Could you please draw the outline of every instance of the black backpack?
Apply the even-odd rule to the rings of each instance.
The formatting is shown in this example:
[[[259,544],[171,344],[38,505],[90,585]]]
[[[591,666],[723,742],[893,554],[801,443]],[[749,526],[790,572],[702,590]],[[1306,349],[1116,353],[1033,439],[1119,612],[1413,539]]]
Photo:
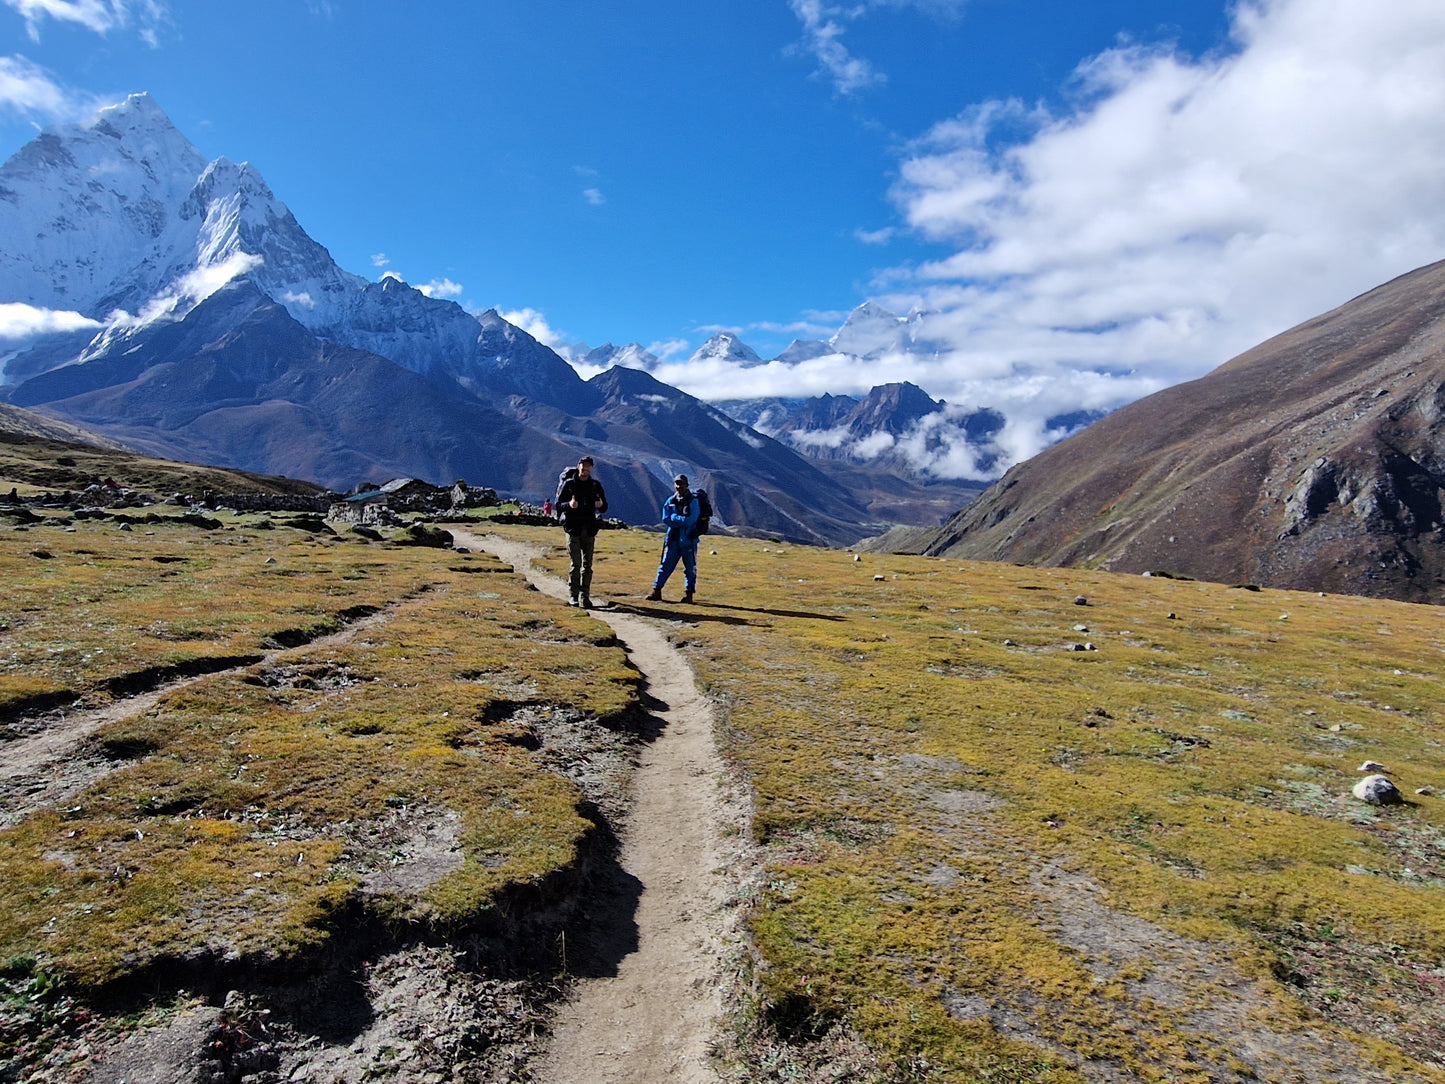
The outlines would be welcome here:
[[[562,519],[562,493],[568,482],[577,479],[578,473],[576,466],[568,466],[559,475],[554,501],[554,514],[558,519]]]
[[[698,518],[694,527],[694,535],[699,536],[708,533],[713,512],[712,504],[706,491],[702,489],[696,489],[694,495],[698,501],[699,511]]]

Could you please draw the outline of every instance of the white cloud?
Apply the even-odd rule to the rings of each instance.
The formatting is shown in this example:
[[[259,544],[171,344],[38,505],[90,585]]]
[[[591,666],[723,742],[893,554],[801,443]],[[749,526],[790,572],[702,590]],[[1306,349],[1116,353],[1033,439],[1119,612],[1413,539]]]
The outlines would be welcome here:
[[[841,39],[852,23],[873,11],[881,9],[915,9],[936,19],[952,20],[962,12],[969,0],[849,0],[831,3],[826,0],[789,0],[791,9],[802,25],[803,39],[792,51],[807,52],[819,62],[816,74],[830,80],[838,94],[847,96],[868,88],[886,83],[887,75],[876,70],[869,61],[850,52]]]
[[[114,104],[114,98],[104,98],[71,89],[58,82],[50,72],[20,54],[0,57],[0,109],[25,118],[37,118],[45,121],[81,119],[91,116],[102,107]]]
[[[54,117],[69,111],[69,96],[42,68],[20,55],[0,57],[0,104],[22,115],[36,113]]]
[[[599,206],[606,203],[606,197],[597,187],[585,189],[582,194],[585,201],[592,206]]]
[[[465,289],[462,285],[454,282],[448,278],[444,277],[440,279],[435,279],[415,287],[419,292],[428,297],[436,297],[443,298],[460,296]]]
[[[165,6],[157,0],[2,0],[5,4],[25,18],[28,36],[35,41],[40,41],[40,25],[45,18],[78,25],[99,34],[108,34],[111,30],[137,23],[141,37],[154,47],[156,43],[155,26],[165,15]]]
[[[0,303],[0,340],[16,341],[28,339],[37,335],[88,329],[99,330],[103,324],[73,311],[44,309],[22,303]]]
[[[110,326],[122,328],[144,325],[169,316],[179,317],[234,279],[245,275],[264,263],[264,258],[259,255],[236,251],[220,262],[202,265],[178,279],[172,292],[151,298],[135,317],[119,310],[110,316]]]
[[[295,292],[289,291],[283,295],[282,300],[289,304],[295,305],[306,310],[313,310],[317,304],[308,291]]]
[[[858,229],[854,231],[855,238],[865,245],[878,246],[884,245],[891,241],[898,231],[895,227],[886,227],[875,230],[868,230]]]
[[[847,439],[849,434],[847,427],[838,427],[831,429],[799,432],[792,435],[791,440],[797,446],[804,449],[825,450],[835,450],[841,447]]]
[[[405,281],[401,275],[395,271],[387,270],[381,275],[379,281],[383,281],[389,279],[404,283]]]
[[[667,362],[673,359],[689,355],[693,350],[693,346],[688,340],[677,338],[672,339],[654,341],[646,347],[646,350],[662,362]]]
[[[891,302],[941,310],[931,321],[933,334],[956,347],[986,352],[992,366],[1135,370],[1166,384],[1207,371],[1237,352],[1409,269],[1445,257],[1445,126],[1445,7],[1431,0],[1403,0],[1378,9],[1334,0],[1270,0],[1234,10],[1235,52],[1195,61],[1163,49],[1117,48],[1080,65],[1078,107],[1063,117],[1046,115],[1006,103],[987,103],[932,129],[903,163],[896,198],[910,225],[928,238],[956,244],[954,255],[893,278],[907,293]],[[1023,141],[998,143],[1008,124],[1032,125]]]
[[[370,261],[373,266],[379,268],[384,268],[391,262],[385,252],[379,252],[370,255]]]
[[[551,328],[543,313],[531,308],[524,308],[519,310],[505,311],[498,308],[498,313],[505,320],[526,332],[539,342],[561,353],[564,358],[570,354],[566,335]]]
[[[1049,442],[1048,419],[1082,409],[1104,411],[1209,370],[1246,348],[1411,269],[1445,257],[1445,6],[1434,0],[1397,0],[1386,6],[1345,0],[1241,0],[1232,9],[1231,47],[1197,59],[1165,47],[1121,46],[1079,64],[1066,109],[1051,111],[1015,102],[983,101],[936,125],[905,152],[893,197],[909,229],[950,252],[920,267],[900,267],[879,276],[877,301],[895,313],[915,312],[916,353],[892,353],[860,365],[838,357],[746,369],[670,364],[663,378],[705,399],[862,392],[879,383],[907,379],[962,409],[997,408],[1009,421],[994,440],[1012,461],[1034,454]],[[840,10],[793,3],[802,19]]]
[[[790,0],[791,9],[802,24],[804,35],[802,47],[819,62],[818,73],[830,79],[836,92],[846,96],[886,81],[886,77],[874,69],[867,60],[852,55],[841,40],[846,29],[845,20],[855,17],[862,9],[861,5],[842,6],[818,0]]]

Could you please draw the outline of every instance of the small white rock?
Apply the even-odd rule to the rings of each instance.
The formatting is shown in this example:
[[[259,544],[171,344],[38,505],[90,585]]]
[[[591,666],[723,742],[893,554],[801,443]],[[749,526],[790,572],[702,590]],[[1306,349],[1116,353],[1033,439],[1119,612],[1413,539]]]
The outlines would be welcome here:
[[[1358,772],[1375,773],[1383,773],[1387,771],[1384,765],[1372,760],[1365,760],[1357,769]]]

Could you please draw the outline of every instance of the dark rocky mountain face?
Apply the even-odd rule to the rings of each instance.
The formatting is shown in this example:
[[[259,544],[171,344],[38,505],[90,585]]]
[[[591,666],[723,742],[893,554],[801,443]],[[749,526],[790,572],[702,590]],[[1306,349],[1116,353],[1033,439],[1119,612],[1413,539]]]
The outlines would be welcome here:
[[[651,479],[666,479],[668,485],[656,487],[650,516],[655,519],[677,473],[686,473],[694,485],[709,489],[718,521],[760,533],[845,545],[859,538],[860,525],[879,522],[860,495],[844,488],[804,457],[697,399],[659,381],[639,369],[613,368],[588,381],[589,390],[600,403],[585,419],[518,404],[516,408],[530,425],[557,430],[588,448],[599,460],[611,450],[625,447]]]
[[[928,468],[951,441],[967,441],[972,447],[971,461],[986,476],[994,467],[1001,453],[992,440],[1005,424],[1004,415],[987,408],[963,414],[948,411],[946,402],[933,400],[920,388],[906,381],[875,386],[863,398],[826,394],[799,401],[779,400],[734,401],[718,405],[733,417],[741,418],[817,462],[845,464],[941,490],[953,488],[965,501],[985,487],[986,482],[965,480],[939,481]],[[922,516],[906,516],[899,522],[924,523]]]
[[[377,355],[315,338],[252,284],[240,279],[214,293],[178,322],[160,325],[128,341],[127,351],[46,373],[21,385],[11,397],[18,405],[36,405],[149,454],[309,479],[343,491],[360,479],[411,476],[475,481],[503,478],[508,486],[547,485],[553,466],[575,457],[571,448],[548,435],[533,431],[439,376],[418,374]]]
[[[1051,565],[1081,564],[1126,572],[1159,571],[1205,579],[1440,603],[1445,581],[1445,271],[1445,261],[1405,275],[1243,354],[1205,376],[1128,405],[1010,471],[973,504],[914,546],[926,553]]]

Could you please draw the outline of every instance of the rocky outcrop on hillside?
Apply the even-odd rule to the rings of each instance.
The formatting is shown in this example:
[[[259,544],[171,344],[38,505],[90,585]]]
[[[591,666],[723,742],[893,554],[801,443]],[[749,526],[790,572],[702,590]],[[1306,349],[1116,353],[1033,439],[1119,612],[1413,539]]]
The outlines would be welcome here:
[[[1170,388],[1125,407],[1014,469],[938,531],[910,540],[910,547],[930,554],[1054,565],[1080,565],[1129,572],[1162,571],[1204,579],[1440,602],[1445,576],[1445,272],[1445,261],[1414,271],[1263,343],[1198,380]]]

